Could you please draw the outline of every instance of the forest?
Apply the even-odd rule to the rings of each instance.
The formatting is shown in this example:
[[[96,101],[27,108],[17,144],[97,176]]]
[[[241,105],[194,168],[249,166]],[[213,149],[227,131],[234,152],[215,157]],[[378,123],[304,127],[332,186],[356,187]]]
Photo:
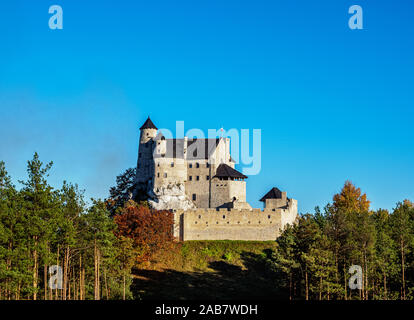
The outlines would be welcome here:
[[[396,204],[392,212],[382,209],[370,211],[370,203],[365,194],[361,194],[361,190],[347,180],[340,194],[334,195],[332,204],[327,204],[322,212],[318,207],[313,214],[302,215],[296,224],[287,228],[277,240],[278,247],[270,259],[280,277],[276,277],[279,287],[284,289],[290,299],[323,300],[335,299],[382,300],[413,300],[414,293],[414,206],[408,199]],[[360,266],[362,270],[361,289],[351,290],[349,286],[349,279],[352,274],[348,269],[354,265]]]
[[[131,200],[131,189],[135,173],[134,169],[129,169],[117,177],[115,186],[110,189],[108,199],[86,201],[82,190],[75,184],[64,181],[60,189],[55,189],[47,182],[53,163],[43,164],[36,152],[31,160],[27,162],[27,178],[16,187],[6,169],[5,163],[0,161],[0,300],[112,300],[141,299],[136,271],[156,263],[162,253],[180,252],[187,257],[189,248],[197,253],[197,244],[188,246],[173,240],[173,214],[168,211],[156,211],[149,208],[145,201]],[[255,256],[254,266],[259,272],[254,274],[247,269],[241,273],[240,280],[250,273],[250,279],[260,276],[277,289],[278,299],[309,300],[414,300],[414,205],[407,200],[397,203],[392,211],[383,209],[371,210],[369,198],[348,180],[340,191],[323,209],[315,208],[315,212],[300,215],[294,225],[287,227],[270,248]],[[222,266],[232,261],[231,242],[213,242],[209,244],[203,243],[205,252],[210,255],[208,246],[223,246],[214,264]],[[362,287],[352,290],[349,286],[349,268],[355,265],[360,266],[362,273]],[[244,245],[234,242],[238,247],[249,248],[248,244]],[[248,257],[249,252],[241,252],[239,256]]]
[[[49,185],[47,179],[53,163],[42,164],[37,153],[27,164],[27,180],[18,182],[23,186],[17,190],[6,170],[4,162],[0,162],[0,300],[69,300],[132,299],[130,288],[132,280],[131,270],[134,264],[144,260],[156,249],[172,242],[172,218],[169,212],[151,212],[145,205],[130,204],[122,213],[115,216],[114,211],[115,205],[107,201],[91,199],[89,206],[85,201],[83,192],[78,186],[64,181],[61,189],[55,190]],[[60,266],[60,273],[50,274],[49,266]],[[61,282],[50,283],[51,278]],[[140,233],[131,231],[128,226]]]

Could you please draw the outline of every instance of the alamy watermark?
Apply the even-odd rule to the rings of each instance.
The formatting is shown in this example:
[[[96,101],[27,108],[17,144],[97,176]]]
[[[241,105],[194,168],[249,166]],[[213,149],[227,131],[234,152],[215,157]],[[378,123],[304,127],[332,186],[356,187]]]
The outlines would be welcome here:
[[[162,157],[166,156],[176,158],[178,162],[181,159],[179,153],[182,153],[182,159],[187,158],[208,159],[210,163],[226,163],[230,162],[243,165],[242,173],[246,175],[256,175],[260,173],[261,169],[261,129],[237,129],[233,128],[228,130],[220,129],[208,129],[207,136],[201,129],[193,128],[185,132],[184,125],[184,121],[176,121],[175,142],[173,133],[169,129],[163,128],[159,129],[156,139],[156,148],[154,148],[154,157]],[[219,151],[215,153],[216,147]]]
[[[349,18],[348,25],[351,30],[359,30],[363,29],[363,8],[359,5],[353,5],[348,9],[348,13],[353,15]],[[63,10],[61,6],[57,5],[53,5],[49,7],[49,14],[53,14],[49,19],[49,28],[52,30],[63,29]]]
[[[53,265],[49,267],[49,279],[48,284],[50,289],[62,289],[63,287],[63,278],[62,267],[61,267],[57,265]]]
[[[49,7],[49,14],[53,14],[52,15],[49,20],[49,28],[53,30],[58,29],[63,29],[63,10],[61,6],[57,5],[53,5]]]
[[[348,272],[353,275],[349,278],[349,282],[348,283],[351,290],[357,289],[361,290],[362,288],[362,275],[363,275],[362,271],[362,267],[358,265],[351,265]]]
[[[348,13],[353,15],[349,18],[348,25],[351,30],[359,29],[359,30],[363,29],[363,10],[361,6],[357,5],[353,5],[349,8]]]

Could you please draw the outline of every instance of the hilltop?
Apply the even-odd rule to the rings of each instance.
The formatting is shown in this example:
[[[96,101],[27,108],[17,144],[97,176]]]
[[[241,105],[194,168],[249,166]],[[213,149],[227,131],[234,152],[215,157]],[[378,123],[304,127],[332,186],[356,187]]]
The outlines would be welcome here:
[[[270,265],[266,263],[267,259],[276,249],[276,242],[272,241],[190,241],[175,244],[172,250],[166,250],[154,256],[151,262],[141,266],[133,271],[134,279],[131,289],[136,299],[157,299],[186,300],[207,299],[242,299],[248,297],[252,299],[274,299],[281,295],[276,288],[276,279]]]

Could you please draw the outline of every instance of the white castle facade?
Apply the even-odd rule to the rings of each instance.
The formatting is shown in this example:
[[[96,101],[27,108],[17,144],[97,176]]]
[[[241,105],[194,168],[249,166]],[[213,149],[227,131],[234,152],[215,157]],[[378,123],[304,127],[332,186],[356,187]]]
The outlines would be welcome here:
[[[253,209],[246,200],[246,176],[235,169],[235,163],[230,155],[230,138],[202,139],[166,139],[149,118],[140,128],[140,139],[137,164],[136,191],[147,195],[150,206],[158,210],[174,210],[176,217],[176,236],[182,240],[213,240],[218,239],[241,240],[274,240],[286,224],[295,222],[297,214],[297,200],[287,198],[286,192],[281,192],[277,187],[269,191],[261,200],[264,204],[264,210]],[[217,215],[222,218],[214,222]],[[194,224],[187,224],[195,218]],[[266,213],[268,218],[261,219]],[[202,223],[198,221],[204,219]]]

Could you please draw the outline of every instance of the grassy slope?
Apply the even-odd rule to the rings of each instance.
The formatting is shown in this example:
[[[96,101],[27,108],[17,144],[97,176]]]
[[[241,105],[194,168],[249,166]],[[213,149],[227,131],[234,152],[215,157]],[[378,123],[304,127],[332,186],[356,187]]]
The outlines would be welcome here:
[[[177,243],[171,250],[158,254],[151,263],[136,270],[134,282],[132,289],[136,298],[141,299],[170,299],[174,300],[203,299],[274,299],[279,297],[275,282],[274,275],[266,261],[265,257],[277,248],[275,242],[245,241],[189,241],[184,243]]]

